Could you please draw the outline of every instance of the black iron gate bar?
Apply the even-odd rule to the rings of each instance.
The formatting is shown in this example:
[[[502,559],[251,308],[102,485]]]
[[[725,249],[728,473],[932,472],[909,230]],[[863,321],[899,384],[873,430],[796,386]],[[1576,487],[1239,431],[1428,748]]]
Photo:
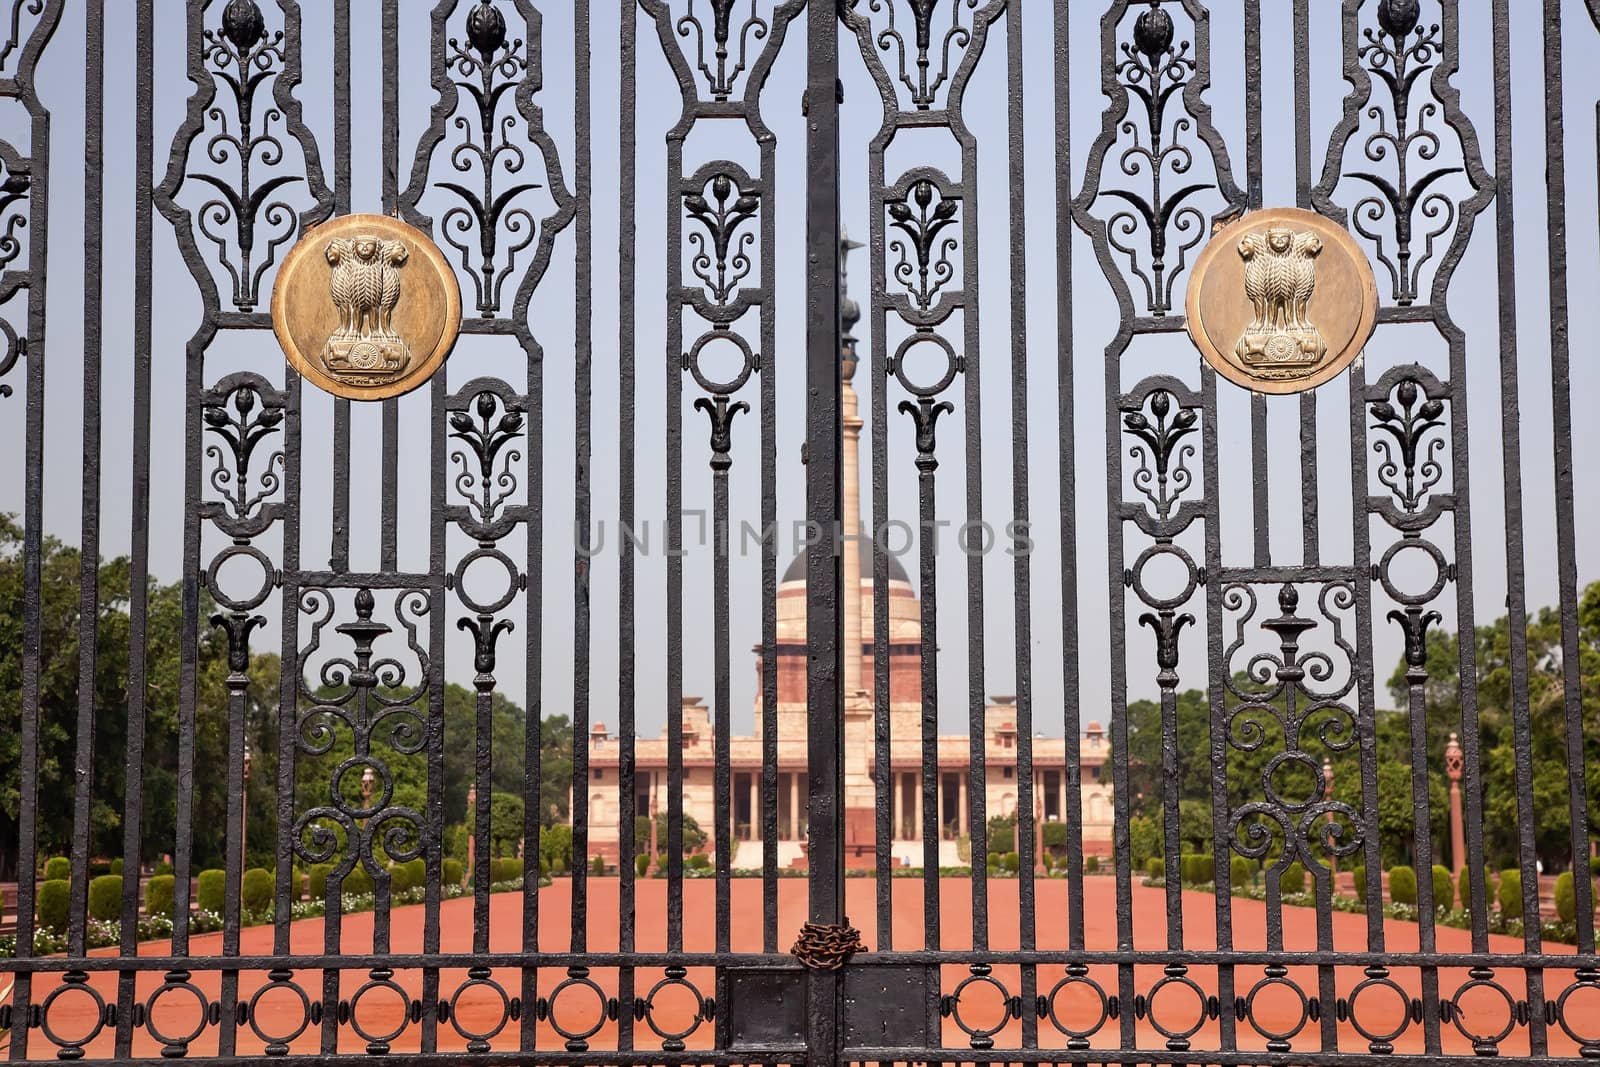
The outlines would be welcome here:
[[[186,353],[180,776],[173,945],[169,956],[137,957],[138,879],[123,882],[119,957],[87,956],[90,775],[73,785],[68,953],[34,958],[35,882],[20,878],[12,1060],[80,1057],[103,1031],[131,1058],[136,1030],[158,1037],[164,1053],[198,1053],[201,1034],[217,1031],[216,1057],[238,1062],[240,1029],[286,1055],[302,1032],[318,1034],[320,1062],[352,1050],[346,1028],[382,1053],[416,1025],[421,1052],[398,1060],[437,1063],[441,1023],[471,1044],[521,1062],[744,1062],[729,1009],[734,976],[764,970],[798,976],[779,950],[776,849],[763,853],[762,952],[732,952],[729,569],[726,542],[731,423],[750,408],[738,395],[758,375],[762,526],[775,520],[775,146],[760,94],[802,0],[783,0],[753,37],[726,0],[685,18],[665,0],[621,0],[620,521],[635,514],[636,18],[653,21],[684,101],[667,141],[668,950],[636,952],[634,859],[636,560],[624,541],[619,567],[620,818],[618,952],[586,948],[588,788],[573,790],[574,864],[569,952],[541,950],[531,877],[519,952],[490,951],[491,695],[522,595],[529,694],[538,694],[543,636],[544,352],[527,315],[557,246],[571,234],[576,308],[573,493],[581,531],[592,514],[592,226],[589,0],[574,0],[574,138],[570,157],[541,126],[542,19],[532,0],[443,0],[432,8],[429,81],[440,94],[402,189],[398,0],[383,0],[383,206],[455,245],[475,312],[468,335],[505,335],[526,354],[526,380],[479,379],[430,390],[429,559],[426,571],[401,571],[398,551],[399,402],[382,404],[379,571],[351,569],[352,408],[332,403],[334,551],[326,570],[299,560],[305,395],[294,371],[206,373],[206,356],[235,332],[270,328],[260,303],[276,255],[297,232],[352,207],[351,86],[335,78],[333,183],[301,115],[301,19],[296,0],[188,0],[184,13],[193,88],[163,179],[154,185],[154,109],[138,109],[134,185],[132,597],[123,861],[138,870],[147,678],[154,208],[171,223],[205,308]],[[1298,856],[1312,873],[1318,903],[1316,950],[1287,950],[1278,880],[1267,877],[1267,948],[1234,949],[1226,865],[1217,871],[1217,946],[1186,947],[1177,877],[1167,878],[1167,949],[1134,949],[1130,859],[1117,848],[1118,949],[1090,951],[1085,942],[1082,833],[1069,834],[1068,949],[1036,949],[1029,566],[1016,562],[1019,949],[989,948],[988,881],[975,862],[971,950],[941,949],[937,762],[937,630],[933,545],[923,542],[921,794],[924,947],[895,947],[890,853],[890,764],[875,764],[876,951],[807,978],[804,1044],[760,1051],[766,1059],[1093,1063],[1116,1050],[1152,1062],[1259,1063],[1241,1037],[1302,1063],[1433,1063],[1449,1030],[1497,1053],[1502,1040],[1526,1027],[1530,1054],[1512,1063],[1549,1063],[1550,1027],[1591,1056],[1600,1046],[1566,1007],[1600,986],[1588,879],[1577,879],[1577,956],[1544,950],[1534,852],[1520,394],[1511,210],[1495,211],[1503,471],[1524,935],[1521,953],[1489,952],[1474,648],[1460,645],[1472,953],[1436,949],[1431,880],[1418,884],[1420,949],[1385,946],[1381,885],[1368,879],[1366,952],[1335,951],[1331,868],[1314,857],[1360,855],[1378,869],[1373,584],[1399,606],[1388,618],[1406,638],[1416,853],[1432,866],[1425,724],[1427,634],[1454,583],[1453,615],[1473,620],[1466,337],[1445,298],[1478,218],[1492,204],[1510,205],[1513,165],[1509,0],[1493,0],[1493,174],[1451,80],[1461,76],[1455,0],[1437,0],[1437,26],[1416,3],[1345,0],[1343,115],[1313,173],[1310,0],[1294,0],[1295,201],[1349,224],[1369,245],[1387,283],[1381,325],[1433,326],[1450,353],[1438,377],[1418,364],[1350,371],[1353,559],[1322,561],[1315,401],[1297,401],[1304,520],[1301,564],[1274,562],[1266,399],[1251,398],[1253,563],[1227,566],[1221,532],[1216,375],[1125,380],[1122,358],[1147,339],[1183,329],[1173,289],[1211,222],[1264,205],[1261,2],[1244,0],[1245,186],[1211,120],[1209,11],[1199,0],[1112,0],[1101,21],[1101,88],[1107,98],[1085,179],[1073,190],[1066,4],[1055,6],[1060,523],[1075,530],[1071,227],[1089,234],[1121,322],[1105,353],[1113,770],[1119,846],[1128,828],[1128,589],[1152,632],[1168,787],[1164,791],[1166,870],[1178,865],[1178,637],[1204,597],[1211,742],[1223,756],[1242,740],[1234,725],[1278,715],[1292,758],[1314,714],[1337,724],[1321,740],[1361,754],[1362,812],[1320,794],[1314,805],[1277,798],[1269,773],[1262,801],[1230,801],[1225,758],[1212,775],[1214,854],[1270,855],[1250,819],[1276,820],[1287,842],[1271,874]],[[1011,291],[1012,517],[1028,520],[1022,7],[1006,0],[954,4],[943,56],[927,26],[931,3],[807,7],[807,516],[835,529],[840,517],[839,34],[852,35],[885,105],[869,152],[873,516],[887,516],[891,390],[911,417],[921,516],[936,518],[940,418],[961,405],[967,520],[982,519],[976,139],[962,95],[997,23],[1006,26]],[[4,211],[26,205],[26,254],[1,246],[0,305],[26,288],[26,327],[3,321],[2,375],[24,360],[26,409],[19,859],[24,872],[37,867],[49,116],[33,88],[66,0],[17,0],[0,50],[0,98],[30,127],[26,153],[2,145]],[[709,420],[715,543],[715,951],[684,952],[682,374]],[[1546,176],[1562,705],[1572,853],[1583,856],[1589,832],[1579,667],[1560,0],[1544,0]],[[94,759],[105,200],[104,0],[86,0],[83,477],[76,763]],[[833,545],[812,544],[807,559],[810,921],[838,930],[843,917],[842,577]],[[323,952],[291,955],[289,868],[337,852],[316,816],[348,826],[368,855],[381,834],[391,857],[426,860],[422,952],[392,952],[388,873],[375,871],[379,903],[371,952],[345,952],[338,879],[330,879]],[[281,612],[273,955],[241,954],[247,671],[273,591]],[[475,638],[476,799],[472,953],[441,952],[444,679],[447,625]],[[190,880],[202,644],[228,647],[226,914],[221,959],[190,957]],[[357,765],[393,781],[374,745],[426,755],[426,810],[358,807],[330,780],[329,799],[299,811],[297,755],[312,758],[337,718],[352,729]],[[966,593],[971,786],[967,799],[974,855],[987,853],[983,571],[969,563]],[[884,1048],[855,1035],[844,999],[856,975],[920,981],[921,1037]],[[762,807],[765,841],[778,837],[775,545],[762,558]],[[1062,537],[1067,816],[1079,828],[1076,544]],[[574,547],[574,779],[587,779],[591,612],[588,541]],[[1423,138],[1453,138],[1461,166],[1380,181],[1345,166],[1372,143],[1371,117],[1401,158]],[[759,149],[760,174],[723,160],[685,165],[690,130],[703,119],[741,119]],[[886,145],[902,130],[932,129],[953,139],[962,168],[885,174]],[[361,995],[392,990],[397,970],[421,972],[422,994],[393,1035],[367,1032],[353,1011]],[[1197,1053],[1173,1020],[1158,1020],[1155,994],[1164,986],[1190,989],[1220,1032],[1219,1049]],[[473,599],[452,562],[452,528],[513,577],[504,601]],[[1365,1030],[1336,978],[1398,993],[1411,1016],[1392,1035]],[[617,1023],[617,1051],[591,1049],[557,1017],[560,997],[595,996]],[[304,1023],[293,1035],[263,1033],[243,971],[305,1002]],[[1296,636],[1324,626],[1351,666],[1349,681],[1317,689]],[[347,693],[335,701],[303,675],[321,648],[347,639],[355,646]],[[701,1007],[692,1031],[665,1034],[639,988],[684,988]],[[1286,987],[1302,997],[1301,1023],[1287,1034],[1265,1027],[1251,1010],[1257,991]],[[1178,556],[1192,576],[1176,600],[1149,592],[1139,574],[1149,554]],[[490,1033],[471,1030],[452,1012],[463,990],[495,990],[505,1015]],[[1440,581],[1423,595],[1397,589],[1390,563],[1402,549],[1435,560]],[[136,85],[154,96],[155,0],[138,0]],[[442,147],[482,161],[482,196],[440,183],[435,157]],[[1235,681],[1249,622],[1279,643],[1258,686]],[[1101,1021],[1086,1031],[1062,1025],[1056,991],[1077,986],[1103,998]],[[87,994],[100,1010],[86,1036],[49,1026],[51,1004]],[[874,657],[874,736],[881,752],[892,737],[888,656]],[[958,999],[972,985],[996,987],[1006,1014],[994,1025],[962,1019]],[[732,382],[710,379],[695,357],[705,343],[734,344],[744,355]],[[543,187],[554,207],[526,228],[489,207]],[[509,138],[502,118],[524,133],[541,174],[494,171]],[[1505,1031],[1481,1031],[1460,1004],[1476,990],[1502,997]],[[258,593],[234,594],[217,580],[224,563],[255,560],[268,579]],[[156,1005],[191,998],[202,1010],[193,1034],[162,1034]],[[754,221],[760,282],[742,287],[729,241]],[[531,695],[524,755],[527,793],[540,790],[540,705]],[[1185,477],[1166,488],[1126,479],[1123,448]],[[934,345],[949,373],[930,385],[910,377],[912,345]],[[685,278],[685,222],[716,250],[706,274]],[[1173,152],[1213,177],[1163,190],[1161,168]],[[333,2],[335,66],[352,56],[350,0]],[[1101,182],[1131,132],[1150,168]],[[486,491],[524,449],[521,498]],[[205,468],[215,432],[234,480],[220,485]],[[676,38],[714,41],[711,65],[691,63]],[[407,665],[385,675],[374,644],[405,646]],[[445,472],[458,454],[477,464],[470,493]],[[877,647],[888,647],[887,598],[873,597]],[[1428,1056],[1386,1054],[1415,1027]],[[1199,430],[1198,487],[1178,439]],[[281,434],[279,477],[254,442]],[[1021,1048],[993,1048],[1011,1018],[1020,1021]],[[1141,1049],[1138,1022],[1155,1025],[1165,1049]],[[214,1002],[193,981],[196,969],[220,975]],[[1449,449],[1448,467],[1427,470],[1429,440]],[[1042,1020],[1072,1047],[1038,1049]],[[236,155],[219,160],[206,141],[222,129]],[[942,1015],[972,1048],[943,1048]],[[711,1033],[716,1049],[684,1051],[689,1032]],[[116,974],[116,1000],[107,1002],[90,976]],[[1423,996],[1412,1000],[1395,972],[1416,971]],[[875,589],[889,580],[881,544],[872,558]],[[641,1021],[662,1049],[635,1050]],[[1287,969],[1313,966],[1313,995]],[[537,841],[538,813],[525,808],[523,833]],[[442,989],[443,971],[466,970],[456,990]],[[1433,96],[1417,109],[1409,74]],[[616,997],[591,972],[615,970]],[[708,967],[713,997],[688,975]],[[541,993],[539,969],[565,972]]]

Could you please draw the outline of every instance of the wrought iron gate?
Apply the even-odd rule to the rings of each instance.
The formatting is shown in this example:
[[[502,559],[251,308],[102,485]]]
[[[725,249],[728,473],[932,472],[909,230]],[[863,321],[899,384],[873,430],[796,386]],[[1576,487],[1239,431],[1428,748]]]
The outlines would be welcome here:
[[[1600,733],[1584,683],[1600,624],[1582,591],[1585,411],[1599,272],[1597,0],[1491,1],[847,0],[185,0],[10,0],[0,24],[0,398],[10,473],[0,483],[5,651],[0,754],[0,881],[17,881],[0,936],[0,1025],[9,1059],[469,1059],[530,1063],[1136,1062],[1333,1064],[1496,1056],[1527,1064],[1600,1056],[1589,779]],[[287,250],[322,222],[361,211],[396,216],[431,236],[454,265],[466,311],[455,353],[420,390],[371,403],[329,396],[283,363],[268,305]],[[1274,397],[1240,388],[1195,357],[1183,304],[1197,257],[1223,223],[1292,205],[1349,228],[1380,283],[1376,335],[1350,369],[1313,391]]]

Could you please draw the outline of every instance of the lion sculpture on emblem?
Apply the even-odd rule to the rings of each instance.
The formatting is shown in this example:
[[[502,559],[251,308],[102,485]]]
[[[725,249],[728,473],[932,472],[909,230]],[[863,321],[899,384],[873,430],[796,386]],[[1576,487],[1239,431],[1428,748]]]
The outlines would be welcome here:
[[[403,240],[386,240],[368,233],[331,240],[324,253],[332,268],[329,293],[338,313],[338,324],[323,347],[322,362],[329,372],[356,385],[380,384],[402,375],[410,361],[409,346],[394,328],[394,313],[401,295],[401,269],[410,255]]]
[[[1316,233],[1274,227],[1246,234],[1238,243],[1238,253],[1244,261],[1244,289],[1253,306],[1253,318],[1236,344],[1235,354],[1252,372],[1263,378],[1298,378],[1325,357],[1328,347],[1320,331],[1309,321],[1308,312],[1316,281],[1316,260],[1324,244]]]

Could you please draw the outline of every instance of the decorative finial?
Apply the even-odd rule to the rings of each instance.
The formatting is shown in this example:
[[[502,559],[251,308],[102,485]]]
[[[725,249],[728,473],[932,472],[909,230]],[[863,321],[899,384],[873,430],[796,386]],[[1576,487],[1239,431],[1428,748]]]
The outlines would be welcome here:
[[[222,15],[222,28],[225,35],[240,55],[247,55],[266,34],[265,25],[261,10],[253,0],[230,0]]]
[[[491,63],[496,52],[505,44],[507,28],[504,16],[489,0],[484,0],[467,15],[466,34],[473,48],[478,51],[486,65]]]
[[[1134,24],[1134,44],[1138,51],[1145,55],[1152,67],[1171,46],[1175,31],[1174,22],[1169,14],[1157,5],[1157,0],[1151,0],[1150,9],[1139,15]]]
[[[1381,28],[1394,39],[1399,40],[1414,30],[1420,19],[1420,0],[1380,0],[1377,10],[1377,20]]]
[[[856,349],[857,338],[853,334],[854,327],[860,321],[861,311],[859,304],[848,295],[847,278],[847,263],[850,252],[865,246],[860,242],[852,240],[845,231],[840,234],[840,274],[841,356],[843,376],[846,381],[851,380],[858,360]]]

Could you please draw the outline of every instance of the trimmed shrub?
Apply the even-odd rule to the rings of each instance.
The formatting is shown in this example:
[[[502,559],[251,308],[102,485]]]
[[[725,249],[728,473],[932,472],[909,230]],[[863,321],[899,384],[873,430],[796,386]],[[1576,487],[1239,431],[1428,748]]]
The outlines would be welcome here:
[[[346,874],[340,888],[341,895],[349,895],[370,894],[375,891],[375,884],[372,875],[359,863]]]
[[[1007,872],[1015,874],[1020,872],[1021,866],[1021,859],[1019,854],[1015,851],[1007,851],[1002,858],[1002,865]]]
[[[511,881],[524,876],[524,861],[520,858],[510,857],[491,858],[490,865],[490,880],[491,884]]]
[[[1355,894],[1357,898],[1364,899],[1367,891],[1365,867],[1358,867],[1352,868],[1352,874]]]
[[[541,856],[538,861],[539,877],[546,879],[550,876],[551,870],[549,861]],[[666,858],[663,856],[658,859],[658,866],[663,866]]]
[[[1164,862],[1161,857],[1150,857],[1146,862],[1145,867],[1146,875],[1150,880],[1163,879],[1165,875]]]
[[[1087,874],[1095,874],[1099,872],[1100,863],[1098,855],[1091,855],[1085,858],[1083,865],[1084,872]]]
[[[444,884],[458,886],[463,885],[464,873],[464,866],[462,861],[452,858],[446,858],[441,863],[442,879]]]
[[[988,848],[990,852],[1004,855],[1016,850],[1015,818],[998,816],[988,819]]]
[[[606,867],[604,857],[600,855],[595,855],[592,859],[590,866],[591,874],[598,877],[603,877],[606,873]]]
[[[647,876],[650,858],[647,854],[638,854],[634,860],[634,867],[637,878],[643,878]]]
[[[114,874],[107,874],[92,879],[89,884],[87,911],[90,918],[106,921],[116,920],[121,913],[122,876]]]
[[[91,861],[88,866],[89,870],[89,874],[91,878],[104,876],[112,873],[111,864],[109,861]]]
[[[241,884],[241,903],[246,912],[258,915],[264,912],[272,904],[275,891],[275,880],[272,873],[262,868],[253,868],[244,872]]]
[[[427,885],[427,870],[426,861],[419,856],[400,865],[407,871],[410,888],[417,888]]]
[[[1229,862],[1230,880],[1231,886],[1235,888],[1243,887],[1253,883],[1255,871],[1255,865],[1247,856],[1233,855]]]
[[[1041,827],[1041,840],[1044,847],[1048,849],[1055,848],[1065,848],[1068,843],[1068,828],[1064,822],[1056,821],[1045,821]]]
[[[1441,865],[1433,865],[1432,870],[1433,892],[1433,903],[1436,908],[1452,908],[1454,903],[1454,879],[1449,869]]]
[[[548,873],[553,876],[564,875],[568,873],[568,862],[566,858],[558,854],[548,858],[548,864],[541,858],[541,876],[543,876],[547,865]]]
[[[1600,855],[1589,857],[1588,861],[1589,871],[1591,876],[1600,876]]]
[[[1040,857],[1042,867],[1045,873],[1048,874],[1053,871],[1055,864],[1054,858],[1047,850]]]
[[[710,856],[704,853],[695,853],[685,858],[685,866],[690,869],[698,871],[711,870],[712,864]]]
[[[175,879],[171,874],[153,876],[145,885],[145,910],[149,916],[171,916],[173,912],[175,889]]]
[[[411,887],[410,873],[402,864],[392,864],[387,868],[391,894],[397,894],[403,892]]]
[[[1417,898],[1417,886],[1416,873],[1412,867],[1401,865],[1390,868],[1388,873],[1389,883],[1389,892],[1391,901],[1398,904],[1415,905]]]
[[[305,872],[297,866],[291,866],[289,890],[291,901],[297,901],[303,898],[305,894]]]
[[[1129,844],[1133,866],[1145,866],[1151,857],[1162,857],[1164,846],[1164,837],[1161,825],[1152,816],[1132,816],[1129,822]]]
[[[173,864],[163,861],[155,865],[154,872],[155,875],[174,874]]]
[[[1290,863],[1279,877],[1279,884],[1280,892],[1285,895],[1293,895],[1305,892],[1307,876],[1304,866],[1299,860]]]
[[[1502,917],[1507,918],[1522,917],[1522,899],[1521,872],[1517,869],[1507,869],[1501,873],[1497,890],[1497,899]]]
[[[121,875],[124,869],[124,860],[121,858],[114,858],[110,864],[110,874]]]
[[[226,882],[226,872],[218,869],[208,869],[200,872],[197,879],[197,901],[200,908],[218,915],[223,914]]]
[[[993,875],[999,872],[1000,866],[1000,857],[994,853],[989,853],[986,858],[986,870],[989,875]]]
[[[66,857],[58,856],[47,859],[44,869],[44,878],[49,881],[69,881],[71,876],[71,861]]]
[[[309,897],[314,900],[321,900],[325,899],[328,878],[333,870],[333,864],[321,863],[312,866],[309,871],[308,880],[308,889]]]
[[[557,859],[562,861],[562,870],[569,868],[574,860],[572,827],[563,825],[540,828],[538,839],[538,852],[541,858],[549,860],[552,868],[556,868]],[[685,832],[685,851],[693,851],[688,844],[687,826]]]
[[[1198,886],[1214,881],[1215,873],[1215,860],[1213,856],[1205,854],[1188,853],[1180,856],[1180,876],[1183,883]]]
[[[1576,911],[1575,888],[1573,872],[1569,870],[1561,873],[1557,878],[1554,885],[1554,901],[1558,916],[1562,922],[1571,922],[1575,919]]]
[[[38,924],[41,928],[64,933],[68,924],[70,883],[65,879],[50,879],[40,884],[36,898],[36,915]]]

